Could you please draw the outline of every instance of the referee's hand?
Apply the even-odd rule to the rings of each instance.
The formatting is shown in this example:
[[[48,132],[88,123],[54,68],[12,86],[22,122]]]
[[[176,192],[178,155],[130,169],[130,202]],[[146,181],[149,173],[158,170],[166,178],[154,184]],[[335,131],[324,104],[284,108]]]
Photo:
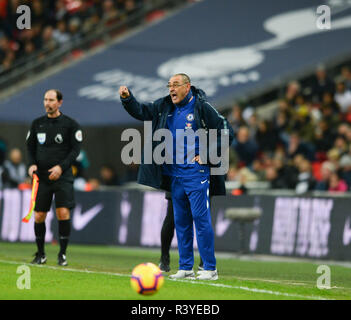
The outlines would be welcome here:
[[[28,170],[28,174],[32,179],[33,175],[33,174],[36,170],[37,172],[37,165],[31,165]]]
[[[57,165],[48,170],[50,172],[49,179],[50,180],[58,180],[60,177],[62,173],[62,169],[61,168],[59,165]]]
[[[127,87],[125,86],[120,86],[119,91],[119,93],[122,98],[126,98],[130,96],[130,93]]]

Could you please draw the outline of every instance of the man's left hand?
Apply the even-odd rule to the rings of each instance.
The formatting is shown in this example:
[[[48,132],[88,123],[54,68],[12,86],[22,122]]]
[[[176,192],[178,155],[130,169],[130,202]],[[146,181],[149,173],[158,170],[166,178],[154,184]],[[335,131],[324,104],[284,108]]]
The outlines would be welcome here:
[[[62,169],[61,168],[59,165],[57,165],[48,170],[50,172],[49,179],[50,180],[58,180],[60,177],[62,173]]]
[[[203,163],[200,158],[200,155],[195,156],[192,160],[192,162],[196,162],[195,161],[199,163],[201,166]]]

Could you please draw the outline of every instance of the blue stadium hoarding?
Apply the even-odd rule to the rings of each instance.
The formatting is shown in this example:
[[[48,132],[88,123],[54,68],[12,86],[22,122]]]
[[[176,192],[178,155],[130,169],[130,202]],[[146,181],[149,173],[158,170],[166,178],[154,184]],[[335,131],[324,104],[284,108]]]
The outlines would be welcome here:
[[[178,72],[188,73],[195,85],[204,89],[210,101],[218,107],[245,93],[252,93],[299,72],[312,68],[318,64],[350,54],[351,50],[351,42],[345,40],[351,37],[351,4],[346,1],[325,1],[331,10],[331,29],[319,29],[317,8],[321,3],[317,0],[280,1],[272,0],[258,1],[205,0],[196,2],[185,9],[119,42],[96,54],[92,55],[4,101],[0,102],[0,121],[28,123],[43,112],[42,99],[44,91],[49,88],[59,88],[64,94],[64,103],[62,111],[76,119],[83,125],[101,126],[106,125],[127,125],[137,123],[123,109],[118,97],[118,87],[123,84],[129,86],[138,99],[144,101],[151,101],[168,93],[165,86],[170,76]]]

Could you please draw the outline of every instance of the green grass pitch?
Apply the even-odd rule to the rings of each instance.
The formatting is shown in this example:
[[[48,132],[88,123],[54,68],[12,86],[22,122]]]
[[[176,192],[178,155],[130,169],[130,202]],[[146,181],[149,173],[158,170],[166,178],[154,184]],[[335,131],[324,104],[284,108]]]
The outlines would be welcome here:
[[[0,300],[29,300],[33,299],[58,300],[88,300],[92,299],[117,300],[267,300],[315,300],[324,299],[351,300],[351,268],[333,264],[323,263],[330,268],[330,289],[318,289],[316,280],[322,275],[316,272],[321,263],[286,261],[268,261],[257,259],[241,259],[232,255],[225,256],[218,254],[217,259],[217,268],[219,272],[219,281],[212,281],[184,280],[180,281],[170,280],[166,273],[164,286],[153,296],[142,296],[133,291],[130,285],[130,275],[133,267],[140,263],[151,262],[158,264],[160,250],[156,249],[147,249],[104,246],[70,245],[68,249],[68,258],[69,266],[60,268],[57,264],[58,245],[46,244],[47,264],[43,266],[36,266],[29,264],[36,247],[34,243],[12,243],[0,242]],[[30,289],[19,289],[16,282],[22,273],[17,273],[18,267],[25,264],[30,268]],[[171,253],[171,274],[177,270],[178,254],[174,249]],[[195,269],[198,263],[198,256],[196,256]]]

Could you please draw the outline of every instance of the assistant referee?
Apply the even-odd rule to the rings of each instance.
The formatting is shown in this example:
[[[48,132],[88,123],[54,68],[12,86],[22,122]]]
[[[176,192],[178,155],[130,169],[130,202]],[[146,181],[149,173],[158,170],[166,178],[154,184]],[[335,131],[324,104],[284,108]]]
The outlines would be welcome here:
[[[28,153],[29,163],[28,173],[31,178],[35,171],[39,178],[39,184],[35,208],[35,219],[34,228],[37,247],[37,251],[34,259],[31,263],[38,264],[45,264],[47,259],[44,251],[46,228],[45,221],[47,213],[50,209],[53,197],[55,195],[56,214],[58,221],[58,228],[60,248],[58,256],[58,264],[62,266],[67,266],[66,251],[70,233],[70,211],[75,205],[73,183],[73,175],[71,166],[73,162],[79,154],[82,141],[82,131],[79,125],[76,121],[65,115],[60,111],[63,101],[63,95],[59,90],[51,89],[44,94],[44,104],[46,115],[36,119],[32,123],[30,130],[27,135],[26,141]]]

